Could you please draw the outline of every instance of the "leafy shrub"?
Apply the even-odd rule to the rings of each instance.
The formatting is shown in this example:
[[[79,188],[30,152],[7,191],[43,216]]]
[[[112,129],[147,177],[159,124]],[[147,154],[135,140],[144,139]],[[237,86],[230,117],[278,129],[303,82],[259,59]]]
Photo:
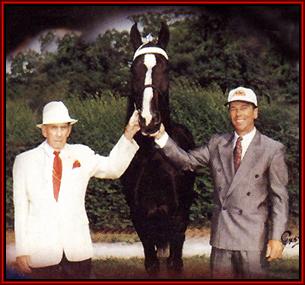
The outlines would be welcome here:
[[[226,132],[232,130],[228,116],[228,111],[224,105],[226,98],[218,86],[212,85],[208,88],[202,88],[197,84],[184,79],[180,79],[172,82],[170,90],[170,101],[173,120],[186,125],[193,134],[196,145],[206,144],[213,134]],[[123,132],[126,110],[126,98],[117,98],[108,93],[98,99],[81,100],[76,98],[71,98],[64,100],[72,117],[80,120],[74,125],[69,143],[81,143],[87,145],[101,155],[107,155]],[[283,103],[279,102],[269,103],[261,99],[257,124],[258,129],[269,136],[282,142],[287,148],[287,162],[290,174],[289,189],[291,214],[297,218],[299,213],[298,172],[299,163],[298,140],[298,114],[293,106],[283,108]],[[34,125],[42,119],[27,106],[26,102],[7,100],[7,147],[6,157],[7,161],[6,184],[6,217],[7,227],[13,227],[12,185],[11,170],[14,157],[20,152],[33,147],[42,141],[40,130]],[[86,199],[86,207],[91,226],[93,230],[108,229],[123,229],[132,226],[129,216],[129,209],[122,193],[120,182],[116,180],[103,180],[92,178],[89,183]],[[195,186],[197,197],[191,208],[190,221],[193,226],[208,224],[212,211],[212,200],[213,184],[208,167],[206,167],[198,171]]]
[[[73,132],[71,136],[70,143],[81,143],[90,147],[101,155],[107,156],[112,148],[123,133],[126,110],[126,99],[121,98],[117,99],[110,95],[102,98],[104,100],[96,99],[91,99],[82,101],[77,99],[73,99],[66,101],[70,111],[79,121],[73,128]],[[117,180],[104,180],[92,178],[89,183],[86,199],[86,208],[92,228],[98,230],[100,229],[125,228],[132,225],[129,218],[129,210],[121,190],[120,182]]]

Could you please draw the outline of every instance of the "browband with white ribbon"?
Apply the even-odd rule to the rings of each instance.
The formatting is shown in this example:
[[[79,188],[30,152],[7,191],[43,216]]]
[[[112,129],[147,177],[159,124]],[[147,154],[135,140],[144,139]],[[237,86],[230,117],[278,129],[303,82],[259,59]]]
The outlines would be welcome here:
[[[134,55],[133,60],[139,56],[143,54],[154,53],[160,54],[163,55],[168,61],[168,56],[164,50],[158,47],[147,47],[141,48],[141,45],[139,49],[138,48]]]

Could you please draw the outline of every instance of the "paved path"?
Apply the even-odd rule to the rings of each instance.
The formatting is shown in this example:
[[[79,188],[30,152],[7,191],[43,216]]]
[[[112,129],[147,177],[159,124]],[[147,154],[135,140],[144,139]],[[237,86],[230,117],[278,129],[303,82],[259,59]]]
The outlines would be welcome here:
[[[139,242],[134,243],[118,242],[113,243],[94,243],[94,259],[105,259],[113,257],[119,258],[144,257],[142,244]],[[184,244],[183,251],[183,256],[188,257],[196,255],[204,255],[209,256],[210,254],[211,248],[209,244],[209,237],[193,237],[191,238],[187,238]],[[8,244],[6,247],[6,263],[9,264],[15,260],[15,248],[14,244]],[[295,246],[294,248],[287,246],[285,249],[283,254],[285,258],[295,257],[299,256],[299,246]]]
[[[95,258],[103,258],[114,257],[123,258],[140,257],[144,257],[143,249],[142,244],[138,242],[130,244],[130,243],[119,242],[117,243],[112,243],[108,244],[102,243],[95,243],[94,248]],[[183,256],[188,257],[196,255],[205,255],[209,256],[211,249],[208,238],[192,238],[186,240],[184,244],[183,251]]]

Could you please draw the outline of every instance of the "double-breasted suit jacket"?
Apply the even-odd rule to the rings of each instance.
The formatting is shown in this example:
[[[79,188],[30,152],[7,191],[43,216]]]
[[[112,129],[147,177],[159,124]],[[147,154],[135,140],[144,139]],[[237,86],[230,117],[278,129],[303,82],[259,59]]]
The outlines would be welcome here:
[[[119,177],[127,168],[138,148],[135,141],[130,142],[123,135],[108,156],[102,156],[94,153],[89,147],[78,144],[66,144],[64,148],[60,153],[63,168],[62,177],[58,201],[54,200],[52,179],[53,157],[52,150],[45,142],[33,149],[20,154],[16,157],[13,169],[13,185],[14,195],[16,252],[17,256],[26,255],[30,256],[29,265],[33,267],[43,267],[57,264],[62,260],[63,250],[68,260],[73,261],[80,261],[92,257],[93,251],[85,205],[85,196],[87,185],[91,177],[114,179]]]
[[[234,172],[233,153],[234,133],[213,136],[207,145],[194,149],[188,153],[177,147],[174,141],[169,138],[163,149],[166,156],[180,168],[192,171],[203,165],[209,165],[214,181],[214,207],[211,225],[211,245],[218,248],[232,250],[251,250],[262,251],[266,245],[266,239],[275,239],[280,240],[282,233],[287,229],[288,211],[288,196],[286,187],[288,180],[287,167],[284,158],[284,145],[262,134],[256,129],[256,133],[246,152],[236,173]],[[271,227],[267,230],[268,221],[271,222]]]

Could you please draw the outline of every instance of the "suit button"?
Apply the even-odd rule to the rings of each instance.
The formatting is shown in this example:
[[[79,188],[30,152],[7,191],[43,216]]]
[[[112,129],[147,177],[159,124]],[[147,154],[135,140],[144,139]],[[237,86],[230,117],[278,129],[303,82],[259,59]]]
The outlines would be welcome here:
[[[226,211],[227,209],[228,208],[224,206],[222,209],[222,210]]]
[[[221,191],[222,189],[222,187],[219,187],[218,190]]]
[[[239,215],[241,215],[243,211],[240,209],[239,211]]]
[[[255,178],[258,178],[260,176],[257,174],[256,173]]]
[[[252,194],[249,192],[248,191],[246,195],[249,196]]]

